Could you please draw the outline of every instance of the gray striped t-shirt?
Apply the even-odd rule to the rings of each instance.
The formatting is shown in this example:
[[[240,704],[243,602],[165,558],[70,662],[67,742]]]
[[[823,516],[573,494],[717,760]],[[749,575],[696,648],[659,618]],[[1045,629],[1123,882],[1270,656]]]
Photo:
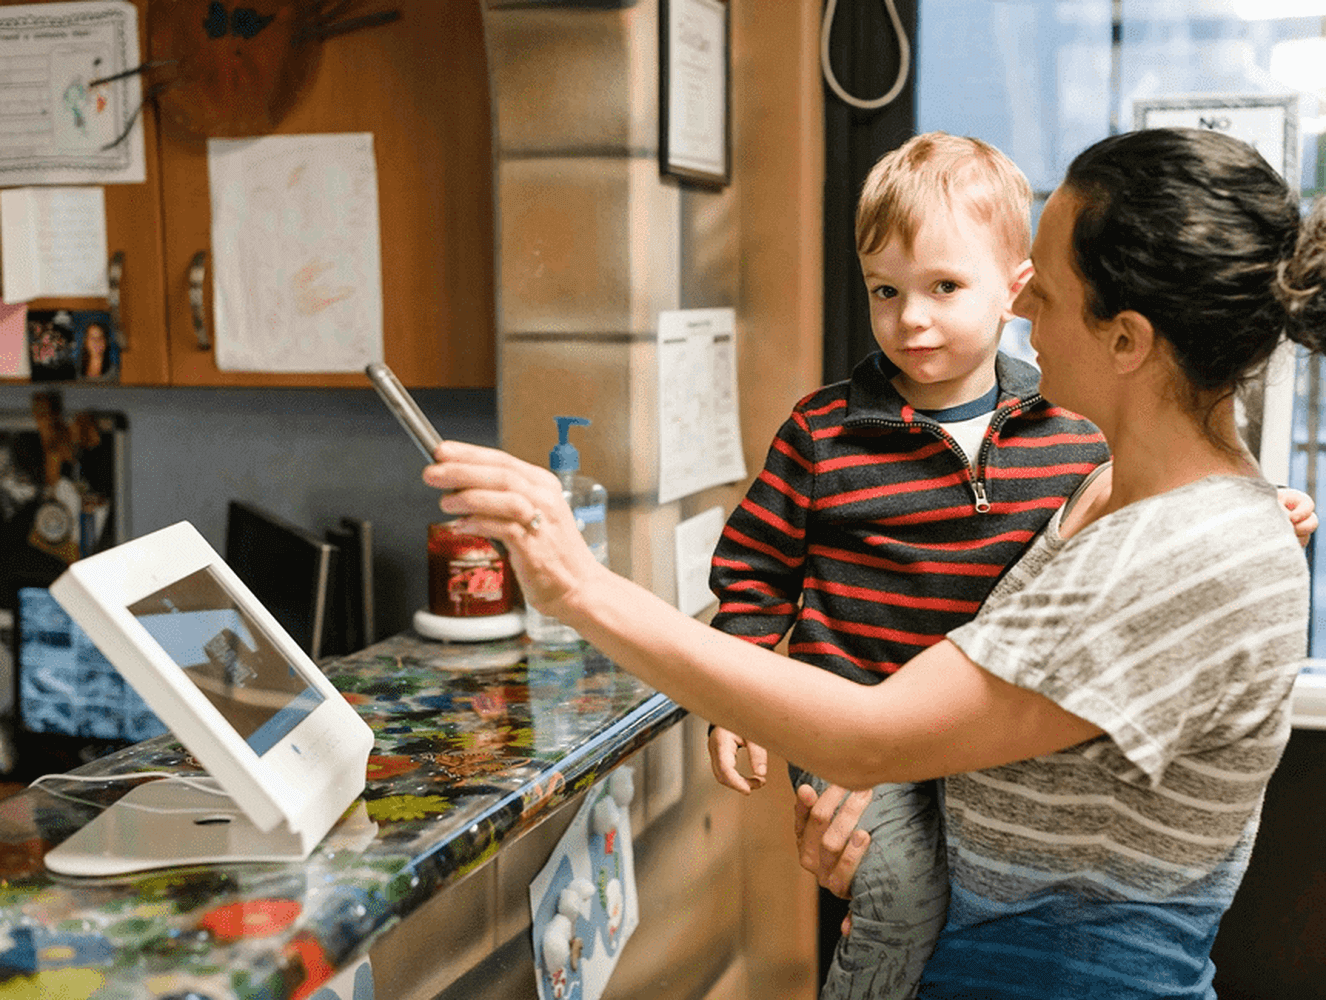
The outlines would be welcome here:
[[[1065,542],[1059,534],[1062,510],[990,595],[977,617],[948,636],[975,662],[1002,679],[1043,694],[1108,734],[1058,753],[947,779],[945,808],[952,889],[949,923],[926,973],[924,997],[1212,997],[1210,944],[1247,866],[1267,781],[1288,739],[1288,694],[1306,651],[1308,581],[1306,561],[1272,487],[1258,479],[1211,477],[1136,503],[1088,525]]]

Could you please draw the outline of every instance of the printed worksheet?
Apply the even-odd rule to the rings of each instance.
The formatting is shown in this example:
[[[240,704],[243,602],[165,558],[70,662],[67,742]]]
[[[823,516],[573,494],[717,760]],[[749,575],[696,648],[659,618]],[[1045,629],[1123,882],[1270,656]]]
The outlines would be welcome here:
[[[372,134],[349,134],[275,135],[256,139],[208,140],[208,159],[212,217],[214,322],[217,368],[229,371],[305,372],[359,371],[384,355],[377,177]]]
[[[143,84],[138,74],[107,82],[97,82],[140,65],[136,8],[127,0],[0,6],[0,183],[0,187],[36,184],[94,184],[142,182],[145,177],[143,132],[140,111]]]
[[[746,474],[740,431],[737,388],[735,311],[729,308],[661,311],[658,318],[659,476],[659,503],[666,503],[706,488],[743,479]]]

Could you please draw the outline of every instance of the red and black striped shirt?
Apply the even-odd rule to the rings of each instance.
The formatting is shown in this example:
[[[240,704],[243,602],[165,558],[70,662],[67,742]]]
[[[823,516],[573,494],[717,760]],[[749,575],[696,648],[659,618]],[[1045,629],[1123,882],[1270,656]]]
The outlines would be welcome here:
[[[1103,437],[1090,421],[1047,402],[1037,391],[1039,374],[1032,366],[1000,354],[995,361],[1000,397],[977,455],[971,463],[939,423],[909,406],[889,381],[896,369],[878,352],[857,365],[850,380],[827,386],[801,399],[772,442],[764,468],[726,524],[711,564],[710,586],[721,602],[713,626],[770,648],[790,629],[789,654],[864,683],[875,683],[972,617],[999,577],[1089,472],[1109,456]]]

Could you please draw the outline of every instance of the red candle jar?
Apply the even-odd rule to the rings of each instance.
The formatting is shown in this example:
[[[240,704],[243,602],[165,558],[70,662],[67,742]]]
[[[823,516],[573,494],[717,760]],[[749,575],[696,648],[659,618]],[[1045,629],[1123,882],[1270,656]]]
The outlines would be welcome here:
[[[516,583],[505,554],[496,543],[482,537],[455,532],[445,523],[432,523],[428,527],[429,611],[434,615],[457,618],[500,615],[512,612],[516,604]]]

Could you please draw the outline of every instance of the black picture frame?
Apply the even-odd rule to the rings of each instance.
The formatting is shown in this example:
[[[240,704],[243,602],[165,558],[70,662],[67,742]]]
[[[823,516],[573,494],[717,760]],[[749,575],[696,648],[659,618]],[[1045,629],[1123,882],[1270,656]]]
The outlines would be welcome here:
[[[722,188],[731,181],[731,86],[730,7],[724,0],[659,0],[659,158],[661,174],[703,187]]]

